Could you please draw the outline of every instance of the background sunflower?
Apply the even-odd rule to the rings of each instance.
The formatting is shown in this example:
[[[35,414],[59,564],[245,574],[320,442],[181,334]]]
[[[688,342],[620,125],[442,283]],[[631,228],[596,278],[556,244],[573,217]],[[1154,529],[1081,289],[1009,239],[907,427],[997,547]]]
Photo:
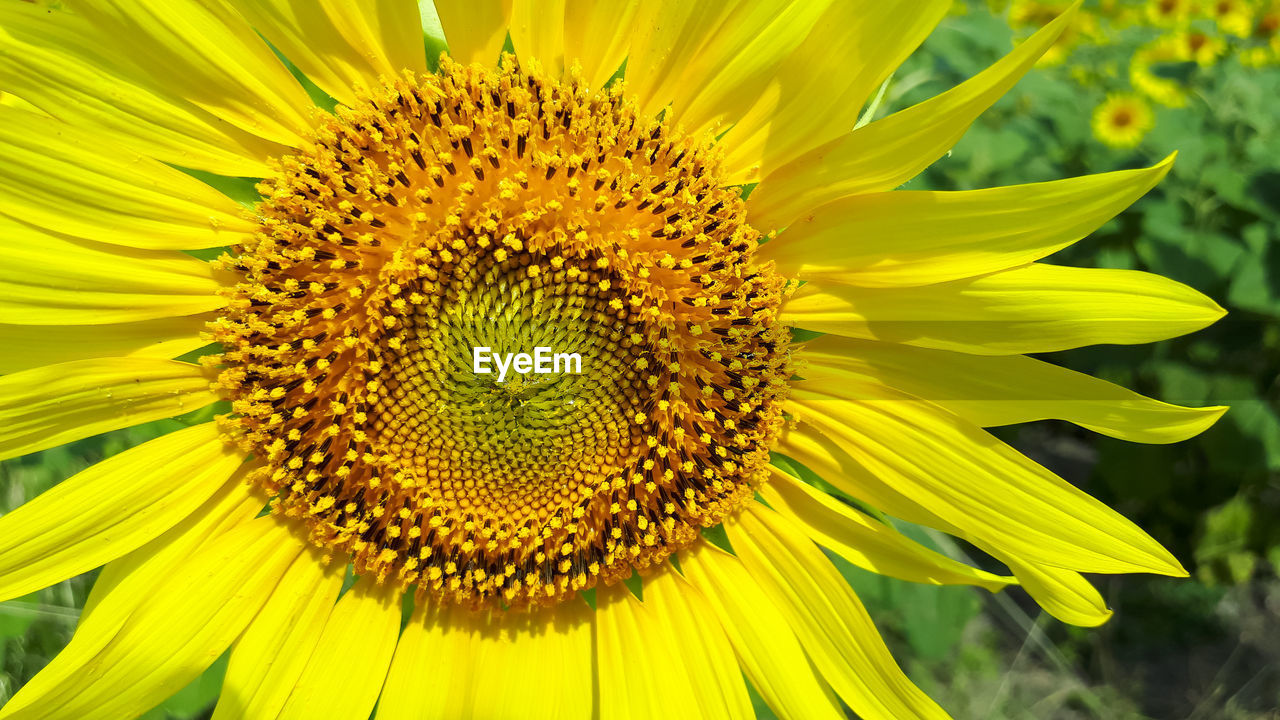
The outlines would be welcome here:
[[[951,154],[909,185],[909,189],[970,189],[1149,165],[1176,148],[1183,154],[1167,182],[1081,246],[1054,258],[1064,264],[1153,270],[1225,300],[1232,318],[1202,334],[1149,346],[1092,348],[1055,354],[1065,364],[1176,403],[1191,405],[1231,404],[1237,409],[1206,435],[1171,448],[1136,445],[1096,437],[1065,423],[1041,422],[1001,434],[1004,439],[1133,518],[1187,563],[1196,583],[1141,576],[1109,577],[1105,595],[1122,619],[1088,635],[1049,620],[1021,596],[904,583],[841,564],[842,572],[868,605],[911,677],[958,717],[1267,717],[1280,703],[1280,672],[1277,668],[1280,536],[1274,522],[1280,502],[1280,423],[1275,412],[1280,278],[1275,226],[1280,207],[1279,76],[1248,62],[1266,43],[1244,47],[1238,58],[1207,65],[1171,52],[1162,67],[1144,69],[1177,87],[1186,107],[1158,118],[1152,134],[1134,150],[1113,151],[1090,141],[1086,96],[1104,97],[1096,78],[1111,77],[1106,50],[1136,54],[1147,37],[1118,44],[1092,31],[1051,67],[1034,72],[976,125]],[[987,3],[973,3],[968,14],[946,21],[885,87],[879,114],[906,107],[975,74],[1007,52],[1013,40],[1005,18],[988,12]],[[0,704],[66,644],[95,572],[0,605]],[[209,419],[215,409],[118,431],[0,464],[0,510],[7,511],[81,469],[143,441]],[[147,717],[207,718],[225,670],[225,658]],[[906,533],[948,555],[964,560],[967,549],[937,534],[907,526]],[[1090,3],[1086,27],[1096,28],[1120,3]],[[1230,33],[1240,36],[1240,12],[1232,12]],[[1073,64],[1069,58],[1098,49],[1098,56]]]

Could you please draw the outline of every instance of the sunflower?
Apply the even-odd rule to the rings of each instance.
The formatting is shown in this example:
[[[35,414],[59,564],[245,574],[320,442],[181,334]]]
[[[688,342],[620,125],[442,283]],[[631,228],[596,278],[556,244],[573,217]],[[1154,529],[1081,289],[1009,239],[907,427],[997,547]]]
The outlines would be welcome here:
[[[1190,45],[1184,34],[1171,34],[1163,36],[1145,44],[1135,51],[1129,62],[1129,79],[1133,87],[1143,95],[1166,107],[1182,107],[1187,104],[1189,96],[1186,86],[1177,79],[1160,74],[1160,67],[1190,61]]]
[[[1145,7],[1147,20],[1156,27],[1174,27],[1185,23],[1191,16],[1193,10],[1194,0],[1147,0]]]
[[[70,644],[0,710],[3,720],[125,718],[143,713],[230,651],[216,718],[420,718],[750,717],[748,683],[783,717],[942,718],[946,713],[906,679],[826,551],[874,572],[916,582],[999,589],[1018,583],[1055,617],[1082,626],[1106,621],[1107,605],[1081,573],[1185,573],[1175,558],[1136,526],[982,429],[1054,417],[1124,440],[1167,444],[1202,432],[1224,408],[1178,408],[1025,355],[1099,343],[1146,343],[1210,325],[1223,311],[1192,289],[1144,272],[1052,266],[1036,261],[1086,236],[1156,185],[1171,165],[965,193],[893,191],[940,157],[1065,31],[1070,10],[988,69],[939,96],[854,129],[861,106],[946,13],[948,2],[557,3],[487,0],[396,1],[67,0],[65,10],[0,4],[0,85],[36,109],[0,106],[0,239],[0,460],[213,405],[220,414],[107,458],[0,518],[0,599],[18,597],[103,565]],[[1009,573],[981,571],[908,540],[887,516],[949,532],[992,555]],[[582,372],[531,373],[527,350],[580,356]],[[420,28],[440,22],[449,56],[429,60]],[[475,364],[482,347],[516,368],[505,380]]]
[[[1213,20],[1218,29],[1224,33],[1238,37],[1244,38],[1249,36],[1255,27],[1255,3],[1248,0],[1201,0],[1199,11],[1201,15]]]
[[[1095,138],[1112,147],[1121,148],[1132,148],[1139,144],[1154,124],[1154,118],[1150,107],[1141,97],[1127,93],[1110,95],[1094,109],[1091,124]]]

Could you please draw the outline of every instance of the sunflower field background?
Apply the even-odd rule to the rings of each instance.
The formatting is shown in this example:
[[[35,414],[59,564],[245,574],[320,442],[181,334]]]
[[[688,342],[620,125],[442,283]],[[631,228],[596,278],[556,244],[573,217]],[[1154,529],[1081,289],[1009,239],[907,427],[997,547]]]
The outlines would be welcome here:
[[[1179,557],[1193,577],[1107,576],[1100,587],[1116,616],[1100,629],[1071,628],[1041,614],[1028,599],[967,588],[913,585],[841,565],[910,675],[957,718],[1189,718],[1217,720],[1280,718],[1280,293],[1280,0],[1091,0],[1069,35],[968,133],[950,154],[908,185],[912,189],[963,190],[1148,166],[1177,150],[1173,172],[1154,191],[1094,235],[1055,256],[1059,264],[1148,270],[1173,278],[1211,296],[1231,312],[1226,320],[1186,338],[1151,345],[1094,347],[1054,354],[1048,359],[1170,402],[1189,405],[1229,404],[1233,409],[1215,427],[1195,439],[1171,446],[1134,445],[1088,433],[1065,422],[1041,422],[1003,433],[1001,437],[1137,522]],[[1070,5],[1066,0],[958,1],[955,12],[883,88],[870,112],[880,116],[943,91],[985,68],[1026,35]],[[37,672],[69,639],[93,578],[92,573],[0,606],[0,703]],[[103,435],[0,464],[0,513],[9,510],[96,461],[180,426],[179,418]],[[226,659],[146,717],[150,720],[208,717]],[[957,559],[968,549],[917,528],[903,530]],[[758,701],[760,717],[773,717]]]

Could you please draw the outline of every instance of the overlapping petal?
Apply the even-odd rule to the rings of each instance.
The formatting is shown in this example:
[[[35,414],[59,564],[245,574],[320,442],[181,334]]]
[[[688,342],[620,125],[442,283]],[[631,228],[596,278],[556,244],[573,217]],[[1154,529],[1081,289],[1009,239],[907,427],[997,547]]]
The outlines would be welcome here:
[[[85,239],[145,249],[186,249],[215,247],[240,243],[255,226],[242,216],[241,206],[201,181],[136,152],[108,142],[91,131],[56,122],[29,112],[0,106],[0,213],[39,227]]]
[[[289,147],[299,147],[313,125],[313,105],[303,89],[255,30],[225,2],[200,0],[78,0],[71,8],[86,17],[96,32],[92,40],[108,53],[130,60],[130,68],[146,82],[161,89],[165,96],[186,100],[246,132]]]
[[[24,686],[0,711],[2,720],[111,720],[138,716],[197,677],[225,650],[259,610],[302,547],[287,526],[272,518],[261,518],[238,526],[183,562],[174,572],[150,589],[147,599],[117,627],[110,623],[86,623],[50,666]]]
[[[91,131],[133,150],[174,165],[234,176],[262,177],[269,173],[268,158],[282,154],[287,148],[232,126],[207,111],[179,97],[165,96],[160,87],[147,81],[141,73],[131,72],[127,63],[94,42],[94,28],[80,16],[65,12],[51,13],[33,4],[19,2],[0,5],[0,85],[62,121]]]
[[[134,550],[170,529],[211,497],[244,459],[238,449],[223,443],[215,423],[206,423],[166,435],[115,455],[75,475],[0,518],[0,600],[22,596],[87,571]]]
[[[144,358],[101,358],[75,361],[33,369],[0,377],[0,459],[15,457],[112,430],[173,416],[199,409],[217,400],[202,369],[197,365],[167,360]]]
[[[1013,268],[1038,260],[1083,238],[1137,200],[1164,177],[1172,165],[1173,155],[1156,166],[1042,183],[957,192],[901,191],[859,195],[831,202],[791,224],[779,238],[760,247],[758,262],[775,261],[779,271],[793,277],[866,287],[916,286],[951,281]]]
[[[978,426],[993,427],[1049,419],[1063,419],[1099,433],[1131,442],[1168,443],[1189,439],[1213,425],[1227,409],[1223,406],[1192,408],[1161,402],[1092,376],[1022,355],[983,356],[827,335],[804,344],[803,356],[806,360],[803,376],[814,383],[846,383],[851,372],[855,382],[880,384],[939,406]],[[893,400],[887,395],[871,390],[867,399]]]
[[[354,88],[361,86],[371,89],[378,87],[382,78],[395,79],[404,71],[425,72],[426,66],[419,9],[415,0],[230,0],[236,10],[322,90],[349,106],[354,106],[356,99]]]
[[[1004,94],[1057,39],[1072,20],[1078,6],[1073,6],[991,67],[949,91],[863,127],[812,150],[765,177],[748,200],[749,218],[757,228],[776,229],[786,227],[797,219],[834,199],[860,194],[890,190],[907,181],[943,155],[955,144],[976,118]]]
[[[804,286],[784,305],[780,316],[789,325],[838,335],[984,355],[1002,355],[1047,352],[1098,344],[1140,344],[1170,338],[1202,329],[1224,316],[1226,312],[1210,298],[1185,285],[1155,274],[1129,270],[1082,268],[1032,264],[1024,267],[963,280],[915,287],[867,288],[837,285],[815,281]]]
[[[210,264],[175,251],[150,251],[105,245],[56,235],[0,215],[0,252],[6,260],[0,267],[0,323],[20,325],[90,325],[149,320],[208,312],[224,306],[226,301],[216,292],[221,287]]]

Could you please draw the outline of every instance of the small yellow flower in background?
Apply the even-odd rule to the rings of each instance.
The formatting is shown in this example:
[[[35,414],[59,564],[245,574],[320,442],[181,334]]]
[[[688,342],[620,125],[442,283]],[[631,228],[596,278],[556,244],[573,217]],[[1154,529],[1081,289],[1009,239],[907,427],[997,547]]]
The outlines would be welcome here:
[[[1254,29],[1255,2],[1251,0],[1200,0],[1197,13],[1213,20],[1219,30],[1224,33],[1242,38],[1248,37]]]
[[[0,720],[118,720],[140,715],[230,652],[216,719],[419,718],[751,717],[747,680],[780,717],[946,718],[948,714],[907,679],[824,548],[859,567],[908,581],[1001,590],[1016,583],[1062,622],[1094,627],[1112,614],[1084,573],[1186,574],[1176,558],[1134,524],[985,431],[1055,417],[1124,441],[1167,444],[1201,433],[1226,409],[1175,407],[1031,356],[1086,345],[1147,343],[1199,330],[1224,315],[1209,297],[1155,274],[1039,262],[1088,235],[1157,185],[1173,164],[964,193],[895,190],[937,160],[1068,30],[1072,7],[982,73],[932,99],[854,129],[870,96],[947,13],[944,0],[761,0],[713,12],[696,3],[435,0],[450,56],[429,65],[414,0],[67,0],[75,13],[0,3],[0,86],[40,110],[0,109],[0,460],[226,402],[231,411],[109,457],[0,518],[0,599],[15,598],[102,566],[71,643],[0,709]],[[509,354],[545,347],[582,354],[583,374],[503,382],[466,364],[478,346]],[[843,498],[967,540],[1008,569],[987,573],[928,549]],[[196,177],[256,178],[261,200],[247,209]],[[827,490],[802,481],[797,463],[821,475]],[[275,54],[278,50],[309,80],[310,94]],[[228,248],[211,263],[184,251]],[[731,549],[704,537],[703,528],[719,528]],[[310,98],[328,94],[337,110],[321,111]]]
[[[1186,59],[1186,45],[1172,35],[1166,35],[1142,46],[1131,57],[1129,65],[1129,79],[1133,87],[1143,95],[1162,105],[1169,107],[1182,107],[1187,104],[1188,92],[1184,85],[1175,79],[1158,75],[1155,68],[1162,64],[1182,62]]]
[[[1199,30],[1192,29],[1175,32],[1170,41],[1176,48],[1176,53],[1179,60],[1193,62],[1202,67],[1212,66],[1224,53],[1226,49],[1226,44],[1221,38],[1212,36]]]
[[[1157,27],[1175,27],[1180,25],[1190,18],[1195,0],[1146,0],[1145,8],[1148,22]]]
[[[1154,117],[1150,106],[1139,96],[1132,94],[1113,94],[1095,108],[1092,117],[1092,127],[1095,138],[1112,147],[1121,148],[1131,148],[1138,145],[1154,125]]]

